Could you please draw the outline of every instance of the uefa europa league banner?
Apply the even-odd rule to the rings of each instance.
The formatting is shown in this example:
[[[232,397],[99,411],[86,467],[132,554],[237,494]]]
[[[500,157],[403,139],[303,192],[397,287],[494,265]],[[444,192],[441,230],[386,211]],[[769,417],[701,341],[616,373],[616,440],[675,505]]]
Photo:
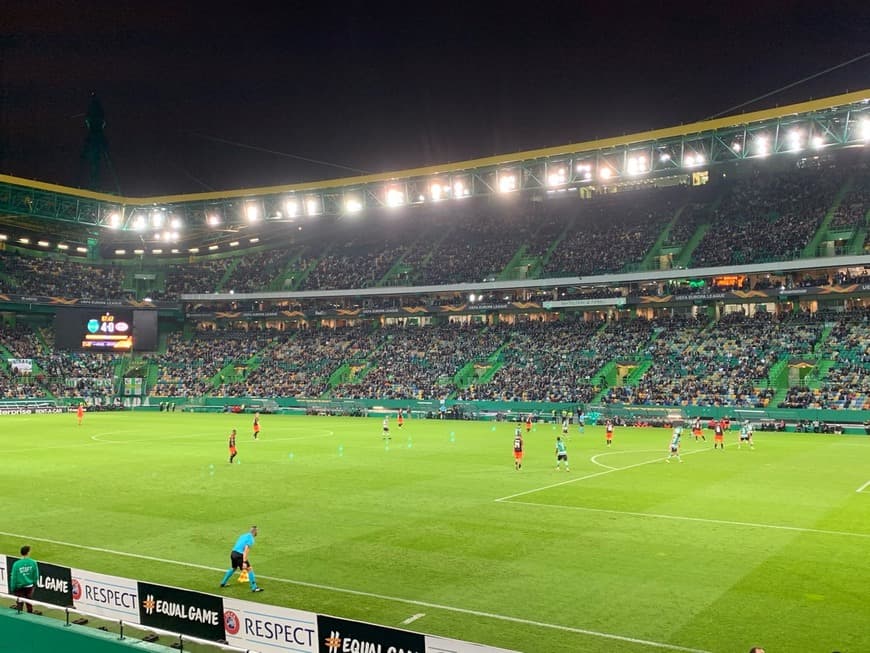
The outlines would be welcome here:
[[[219,596],[142,582],[138,582],[138,596],[140,624],[192,636],[211,641],[224,640],[223,607],[223,598]]]
[[[37,601],[53,604],[62,607],[73,607],[71,568],[48,563],[37,561],[39,568],[39,579],[32,598]],[[7,574],[19,557],[6,556],[6,566]]]

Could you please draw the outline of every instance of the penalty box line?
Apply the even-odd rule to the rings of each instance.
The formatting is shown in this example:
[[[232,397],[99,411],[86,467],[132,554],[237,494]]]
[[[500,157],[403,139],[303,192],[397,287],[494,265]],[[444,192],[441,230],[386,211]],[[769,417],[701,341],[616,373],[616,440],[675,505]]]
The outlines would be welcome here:
[[[712,653],[711,651],[615,634],[527,619],[483,611],[382,594],[278,577],[257,573],[257,578],[303,587],[412,605],[472,616],[578,634],[593,637],[625,642],[653,648],[688,653]],[[224,572],[225,568],[168,559],[143,554],[139,554],[16,533],[0,531],[0,535],[25,540],[31,540],[78,549],[198,569],[215,572]]]
[[[582,481],[602,476],[616,472],[629,470],[635,468],[668,460],[666,456],[622,467],[613,468],[609,468],[603,471],[572,478],[568,480],[533,489],[528,490],[503,497],[493,500],[496,502],[507,502],[515,498]],[[708,449],[703,449],[685,453],[680,455],[684,456],[711,451]]]
[[[870,487],[870,481],[868,481],[865,483],[860,487],[856,490],[856,493],[862,493],[869,485]]]

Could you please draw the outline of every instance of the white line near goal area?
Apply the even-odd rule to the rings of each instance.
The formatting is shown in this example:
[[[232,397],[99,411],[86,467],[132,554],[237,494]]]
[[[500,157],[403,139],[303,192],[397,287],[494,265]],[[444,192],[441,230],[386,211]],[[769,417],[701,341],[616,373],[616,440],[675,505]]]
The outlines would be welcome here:
[[[601,632],[582,628],[544,622],[482,611],[363,591],[265,575],[258,572],[257,577],[277,582],[316,589],[401,603],[462,614],[539,627],[547,629],[630,643],[651,648],[688,653],[712,653],[711,651],[611,633]],[[56,540],[24,534],[0,531],[0,535],[23,540],[29,540],[120,556],[145,560],[221,573],[226,569],[222,567],[216,567],[103,548]]]
[[[868,487],[870,487],[870,481],[868,481],[856,490],[856,493],[861,493]]]

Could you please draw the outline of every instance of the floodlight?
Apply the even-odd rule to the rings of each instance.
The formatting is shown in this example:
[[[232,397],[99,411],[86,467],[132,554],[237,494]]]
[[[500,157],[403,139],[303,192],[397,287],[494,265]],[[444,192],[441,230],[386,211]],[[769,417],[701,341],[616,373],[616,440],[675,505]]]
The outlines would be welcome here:
[[[163,213],[155,209],[151,214],[152,225],[157,228],[161,227],[163,223],[165,217]]]
[[[218,249],[219,247],[218,245],[214,244],[215,245],[210,245],[208,248],[209,251],[214,251]]]
[[[79,246],[80,247],[76,247],[76,251],[79,253],[87,253],[87,249],[88,248]]]
[[[37,244],[42,247],[49,247],[49,243],[48,241],[40,240]]]
[[[158,255],[163,253],[163,250],[161,249],[153,249],[152,252],[152,254]]]
[[[755,145],[756,153],[760,156],[766,156],[770,153],[769,142],[769,138],[765,135],[760,135],[755,138]]]
[[[126,254],[126,250],[124,249],[116,249],[114,253],[116,254],[114,255],[124,255]]]
[[[190,253],[199,253],[199,248],[195,247],[193,248],[189,248],[188,251]]]
[[[181,219],[177,217],[173,217],[170,222],[170,225],[173,230],[177,230],[181,228],[183,223]]]
[[[233,241],[229,243],[230,248],[231,247],[235,247],[239,245],[239,241]]]
[[[144,254],[144,249],[135,249],[134,248],[133,253],[137,255],[141,255]]]
[[[735,141],[731,146],[731,150],[736,153],[738,153],[741,151],[742,147],[741,143]]]
[[[824,146],[825,142],[824,138],[821,136],[815,136],[812,140],[812,145],[814,149],[820,149]]]
[[[121,220],[121,216],[117,212],[113,212],[113,213],[109,215],[109,223],[110,227],[115,228],[120,227]]]
[[[664,152],[660,154],[659,158],[660,162],[665,162],[670,161],[671,157],[670,153]]]
[[[258,237],[248,239],[251,244],[259,242],[260,239]]]
[[[220,216],[216,214],[210,214],[207,219],[208,225],[211,226],[218,226],[221,222]]]
[[[347,213],[357,213],[361,211],[363,207],[359,199],[352,197],[345,200],[345,209]]]
[[[173,248],[170,250],[172,254],[177,254],[179,253],[179,249],[175,248]],[[148,301],[147,298],[146,301]]]
[[[443,187],[439,182],[435,182],[430,185],[430,195],[433,201],[439,201],[446,192],[449,192],[449,187]]]
[[[0,241],[6,241],[8,240],[8,236],[5,234],[0,234]]]
[[[870,119],[864,117],[859,122],[859,132],[860,136],[865,142],[870,140]]]
[[[405,199],[403,191],[397,188],[389,188],[386,192],[386,202],[387,206],[394,207],[400,206],[404,203]]]
[[[604,180],[610,179],[613,173],[612,169],[604,165],[599,171],[599,177]]]
[[[246,216],[249,222],[254,222],[258,220],[259,216],[259,208],[256,203],[251,203],[246,205]]]
[[[69,249],[69,245],[64,244],[60,243],[57,247],[61,250],[65,250],[64,251]]]
[[[289,217],[296,217],[299,211],[299,203],[296,199],[290,198],[285,201],[285,209]]]
[[[137,231],[141,231],[145,229],[146,225],[146,219],[144,215],[140,214],[135,217],[133,224],[133,228]]]
[[[693,154],[689,153],[684,155],[684,160],[683,158],[684,164],[685,166],[690,167],[695,165],[695,157]]]
[[[25,237],[21,237],[23,238],[19,238],[19,242],[23,244],[28,244],[30,243],[30,239]]]
[[[548,185],[553,186],[557,186],[565,184],[567,181],[567,175],[566,171],[564,167],[560,167],[551,171],[548,176]]]
[[[506,173],[504,174],[500,174],[498,180],[498,187],[500,192],[505,193],[516,190],[517,186],[517,179],[515,174],[511,173]]]
[[[789,145],[791,150],[801,149],[802,145],[802,132],[797,129],[792,129],[788,134]]]
[[[321,212],[321,208],[319,199],[315,196],[308,198],[305,203],[306,211],[307,215],[312,216],[317,215]]]
[[[467,196],[471,193],[462,180],[456,180],[453,184],[453,189],[454,197],[459,198]]]

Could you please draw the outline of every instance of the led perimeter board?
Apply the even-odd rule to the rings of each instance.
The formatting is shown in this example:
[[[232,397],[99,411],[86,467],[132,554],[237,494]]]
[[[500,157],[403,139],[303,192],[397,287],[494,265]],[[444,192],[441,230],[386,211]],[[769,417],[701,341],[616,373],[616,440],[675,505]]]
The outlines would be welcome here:
[[[57,349],[64,350],[101,352],[152,351],[157,347],[157,312],[152,310],[135,310],[113,307],[94,307],[92,308],[59,308],[55,315],[55,345]]]

